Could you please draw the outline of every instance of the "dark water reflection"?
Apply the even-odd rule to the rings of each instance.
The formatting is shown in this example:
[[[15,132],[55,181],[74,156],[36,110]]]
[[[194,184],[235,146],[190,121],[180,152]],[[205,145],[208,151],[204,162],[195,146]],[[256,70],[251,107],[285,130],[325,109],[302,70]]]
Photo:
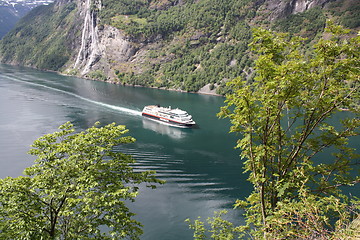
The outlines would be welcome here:
[[[33,158],[26,154],[31,143],[41,135],[56,131],[57,127],[70,120],[80,132],[99,121],[103,124],[114,122],[125,125],[130,130],[129,134],[137,139],[135,144],[122,146],[120,150],[134,156],[137,161],[135,168],[139,170],[156,170],[159,177],[168,182],[154,190],[141,187],[141,192],[136,201],[130,207],[137,214],[136,218],[143,223],[145,232],[141,239],[192,239],[192,233],[184,222],[186,218],[196,219],[199,215],[205,218],[213,215],[213,212],[224,208],[231,210],[234,202],[237,198],[243,198],[251,191],[246,181],[246,176],[242,174],[242,166],[238,156],[239,152],[233,149],[237,136],[228,134],[229,125],[226,120],[219,120],[216,115],[224,99],[220,97],[208,96],[151,89],[127,87],[69,77],[60,76],[54,73],[44,72],[25,68],[0,65],[0,177],[21,175],[23,169],[32,164]],[[182,108],[192,114],[199,127],[194,129],[178,129],[141,118],[140,111],[147,104],[157,104]],[[241,221],[239,211],[231,211],[228,218],[234,221]]]

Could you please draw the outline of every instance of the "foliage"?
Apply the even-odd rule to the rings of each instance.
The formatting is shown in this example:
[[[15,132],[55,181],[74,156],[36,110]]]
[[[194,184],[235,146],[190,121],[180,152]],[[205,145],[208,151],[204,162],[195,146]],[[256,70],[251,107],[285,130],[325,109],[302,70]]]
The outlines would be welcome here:
[[[354,171],[360,157],[352,148],[347,146],[350,137],[359,136],[360,116],[360,51],[360,36],[348,37],[348,31],[329,23],[327,30],[333,37],[319,40],[310,54],[303,52],[304,43],[303,39],[261,29],[255,30],[251,48],[258,56],[255,67],[256,75],[252,82],[238,78],[230,82],[233,93],[227,95],[226,106],[221,109],[219,116],[229,118],[232,124],[231,132],[239,132],[243,137],[237,141],[237,147],[242,150],[241,157],[244,161],[244,167],[254,188],[253,193],[245,200],[238,200],[235,206],[245,208],[247,225],[240,229],[257,239],[318,239],[343,238],[356,233],[349,231],[345,231],[352,221],[358,217],[360,212],[360,202],[345,195],[342,186],[353,186],[360,182],[360,177]],[[334,124],[330,119],[341,113],[341,121]],[[333,152],[326,159],[319,157],[325,152]]]
[[[133,15],[145,10],[144,8],[148,6],[147,1],[141,0],[106,0],[102,2],[102,3],[104,10],[101,11],[101,17],[106,23],[110,23],[112,17],[116,16],[117,15]]]
[[[197,91],[202,87],[208,83],[217,84],[219,85],[226,80],[232,79],[242,74],[242,67],[249,66],[252,62],[246,54],[247,44],[247,40],[242,42],[231,44],[227,43],[209,44],[205,45],[191,46],[191,42],[185,43],[184,45],[176,46],[169,50],[175,59],[166,63],[158,64],[153,64],[149,66],[149,70],[141,74],[127,74],[118,72],[118,76],[121,82],[129,84],[140,84],[144,86],[161,87],[169,87],[182,89],[188,91]],[[231,63],[232,61],[236,63],[233,66]]]
[[[356,28],[360,26],[360,2],[356,0],[350,0],[347,2],[343,1],[345,0],[340,0],[338,1],[332,2],[329,7],[329,12],[334,16],[339,18],[342,25],[348,28]]]
[[[220,29],[226,19],[227,13],[234,7],[236,0],[226,1],[217,0],[189,1],[183,4],[172,4],[176,6],[166,8],[161,10],[151,8],[150,6],[153,1],[143,1],[139,0],[135,1],[123,0],[118,1],[110,0],[106,0],[103,4],[105,9],[101,11],[101,15],[104,22],[109,24],[113,23],[113,18],[120,15],[124,15],[128,17],[135,14],[137,17],[146,19],[145,24],[136,24],[136,22],[132,21],[126,23],[125,29],[129,34],[138,38],[142,36],[148,41],[159,35],[164,37],[176,32],[183,30],[186,27],[191,27],[195,29],[204,29],[215,34],[220,31]],[[240,1],[244,3],[248,1]]]
[[[138,239],[142,232],[140,223],[132,219],[133,215],[126,206],[125,201],[134,201],[138,191],[138,185],[142,183],[148,183],[150,187],[155,187],[154,184],[163,182],[156,179],[152,171],[139,172],[132,169],[131,164],[135,163],[131,156],[118,152],[117,147],[121,145],[134,142],[134,138],[127,136],[121,136],[128,132],[124,126],[112,124],[101,127],[94,126],[82,132],[75,133],[70,122],[60,126],[60,131],[42,136],[34,142],[29,153],[38,157],[33,166],[26,168],[24,172],[25,176],[14,178],[9,177],[1,180],[0,189],[0,239]]]
[[[105,81],[107,80],[107,76],[105,74],[102,70],[95,70],[97,71],[93,71],[88,74],[88,76],[92,79],[93,79],[101,81]]]
[[[121,73],[120,80],[129,84],[140,84],[144,86],[173,88],[189,91],[197,91],[206,84],[217,84],[219,93],[224,94],[230,90],[224,84],[229,80],[239,76],[251,79],[251,72],[242,71],[246,68],[249,69],[253,64],[252,59],[249,55],[247,46],[251,38],[250,24],[254,25],[254,17],[259,6],[256,2],[245,0],[236,0],[224,1],[220,0],[184,1],[179,2],[173,1],[160,1],[164,3],[160,8],[158,1],[135,1],[131,10],[126,12],[122,10],[114,11],[106,7],[108,2],[115,2],[111,0],[106,0],[103,11],[109,11],[113,13],[102,15],[105,22],[123,30],[136,42],[140,41],[145,43],[162,42],[164,46],[154,51],[162,53],[153,58],[153,54],[149,54],[148,65],[141,64],[142,71],[131,73],[125,71]],[[316,7],[304,12],[288,16],[268,25],[277,30],[288,32],[308,38],[308,42],[312,41],[323,29],[325,25],[325,10]],[[128,0],[120,0],[120,5],[125,4]],[[154,65],[161,65],[154,71]],[[234,66],[229,65],[232,60],[235,64]]]
[[[318,7],[316,7],[304,12],[296,14],[290,15],[283,19],[277,20],[273,28],[279,31],[283,32],[287,32],[292,34],[296,34],[309,39],[307,40],[312,40],[318,32],[321,32],[324,28],[326,20],[323,11]]]
[[[193,234],[194,239],[199,240],[203,240],[209,238],[219,240],[230,240],[243,237],[242,228],[240,227],[234,227],[234,224],[228,221],[223,219],[223,215],[227,213],[226,209],[219,212],[214,212],[215,216],[207,219],[207,223],[210,225],[210,231],[209,229],[210,236],[206,234],[206,230],[204,222],[202,222],[200,218],[192,222],[189,218],[185,221],[189,224],[190,229],[194,230],[194,236]]]
[[[120,81],[129,84],[140,84],[144,86],[172,88],[195,92],[208,83],[223,86],[222,82],[242,74],[242,67],[248,66],[252,63],[246,55],[247,46],[251,35],[250,27],[245,20],[252,3],[247,0],[216,1],[205,0],[201,1],[185,1],[181,4],[175,4],[159,9],[153,8],[154,1],[149,1],[147,8],[143,6],[133,10],[129,15],[122,12],[106,15],[105,21],[125,31],[135,41],[153,42],[161,40],[166,42],[165,47],[160,50],[156,49],[156,56],[150,52],[149,59],[150,64],[140,66],[146,70],[139,73],[130,73],[122,72],[118,74]],[[235,66],[230,65],[231,61],[235,61]]]

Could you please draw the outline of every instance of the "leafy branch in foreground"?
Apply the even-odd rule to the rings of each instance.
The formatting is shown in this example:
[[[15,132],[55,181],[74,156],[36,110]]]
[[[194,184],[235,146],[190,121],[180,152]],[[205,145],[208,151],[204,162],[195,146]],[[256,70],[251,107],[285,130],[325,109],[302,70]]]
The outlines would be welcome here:
[[[94,126],[80,133],[74,133],[73,126],[69,123],[60,126],[60,131],[42,136],[34,142],[29,153],[38,157],[33,166],[26,168],[24,172],[25,176],[14,178],[7,178],[0,180],[0,239],[138,239],[142,232],[140,223],[132,219],[134,215],[126,206],[125,201],[134,201],[138,191],[138,184],[147,183],[150,188],[163,181],[156,179],[153,171],[134,172],[131,164],[135,162],[131,156],[119,152],[116,147],[123,144],[131,143],[136,140],[129,136],[121,136],[129,131],[124,126],[112,124],[101,127]]]
[[[253,184],[254,190],[246,200],[238,200],[234,206],[245,208],[246,225],[237,228],[238,232],[245,233],[256,239],[324,239],[349,237],[358,234],[350,227],[354,219],[358,218],[360,210],[359,199],[348,197],[343,191],[343,186],[353,186],[360,182],[360,176],[354,172],[359,169],[359,156],[354,149],[348,146],[349,138],[359,135],[360,117],[360,36],[348,37],[348,31],[329,22],[327,30],[328,39],[321,39],[310,53],[303,53],[305,45],[302,38],[289,38],[287,34],[276,33],[261,29],[254,30],[254,39],[250,46],[258,57],[256,61],[256,76],[253,82],[237,78],[229,83],[233,91],[226,99],[227,106],[222,108],[219,116],[229,118],[232,124],[231,131],[240,133],[243,137],[237,141],[237,148],[241,149],[241,157],[244,161],[244,170],[249,173],[249,181]],[[332,152],[326,158],[318,156]],[[335,116],[340,117],[340,122],[331,118]],[[202,226],[198,220],[194,226]],[[233,239],[232,236],[225,239]]]

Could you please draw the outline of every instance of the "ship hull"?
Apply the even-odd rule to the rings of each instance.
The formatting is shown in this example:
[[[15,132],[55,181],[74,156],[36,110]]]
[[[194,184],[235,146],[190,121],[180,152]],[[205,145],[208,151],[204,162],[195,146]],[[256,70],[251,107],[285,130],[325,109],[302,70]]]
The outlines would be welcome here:
[[[194,126],[196,124],[194,123],[183,123],[175,121],[174,121],[170,119],[165,118],[150,114],[142,112],[142,116],[154,121],[162,123],[168,125],[176,127],[185,128],[190,128]]]

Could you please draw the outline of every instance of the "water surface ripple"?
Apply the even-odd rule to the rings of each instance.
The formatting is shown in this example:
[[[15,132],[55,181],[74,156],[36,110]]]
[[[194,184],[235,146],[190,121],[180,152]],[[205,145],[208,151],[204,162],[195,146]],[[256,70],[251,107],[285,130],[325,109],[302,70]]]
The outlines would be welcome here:
[[[250,192],[250,188],[246,181],[246,175],[242,174],[242,166],[238,156],[239,152],[233,148],[237,136],[228,134],[229,125],[227,120],[219,120],[216,115],[223,103],[223,97],[210,96],[133,87],[128,87],[64,76],[49,72],[44,72],[26,68],[0,65],[0,107],[1,111],[0,126],[0,177],[21,175],[24,168],[30,166],[34,159],[26,154],[31,143],[41,135],[56,131],[58,126],[68,121],[72,122],[78,131],[84,130],[99,120],[103,125],[114,122],[125,125],[130,130],[129,134],[137,139],[136,143],[122,146],[118,150],[132,155],[136,160],[134,167],[136,171],[145,170],[155,170],[159,178],[164,179],[167,183],[154,190],[141,186],[141,192],[134,203],[129,203],[131,210],[137,214],[136,218],[144,225],[144,233],[141,239],[174,240],[192,239],[192,233],[184,222],[186,218],[196,219],[199,215],[205,218],[212,216],[214,212],[225,208],[230,210],[229,219],[241,222],[240,212],[231,210],[234,202],[237,198],[242,198]],[[198,124],[197,129],[182,129],[164,125],[142,118],[140,113],[143,106],[149,104],[160,104],[166,106],[178,107],[189,112]]]

